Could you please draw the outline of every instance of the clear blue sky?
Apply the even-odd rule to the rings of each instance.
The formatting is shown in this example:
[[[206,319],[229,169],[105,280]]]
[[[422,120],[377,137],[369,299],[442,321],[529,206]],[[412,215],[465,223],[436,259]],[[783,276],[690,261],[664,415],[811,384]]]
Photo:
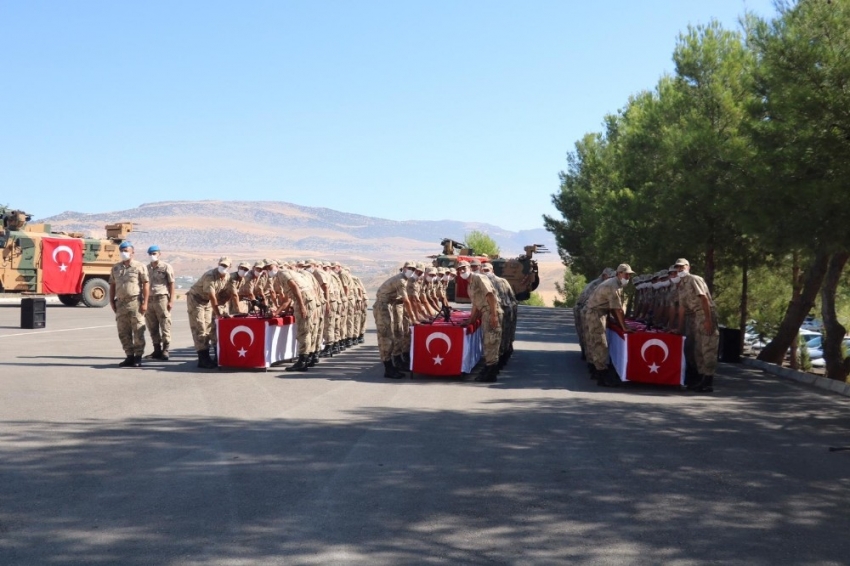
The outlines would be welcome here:
[[[541,214],[555,212],[550,202],[567,154],[583,133],[599,130],[604,115],[623,106],[631,93],[654,86],[661,74],[672,71],[671,56],[677,34],[688,26],[715,18],[732,29],[747,8],[765,17],[774,14],[771,0],[451,1],[441,0],[250,2],[0,0],[0,204],[10,204],[43,218],[66,210],[100,212],[130,208],[150,201],[214,199],[279,200],[395,219],[450,219],[487,221],[512,230],[541,227]]]

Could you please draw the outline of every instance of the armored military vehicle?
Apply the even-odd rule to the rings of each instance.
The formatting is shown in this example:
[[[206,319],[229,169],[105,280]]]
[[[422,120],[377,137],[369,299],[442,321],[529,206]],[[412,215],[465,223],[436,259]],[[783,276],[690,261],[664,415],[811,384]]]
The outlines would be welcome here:
[[[533,258],[533,253],[548,253],[548,249],[544,245],[536,244],[529,245],[524,247],[524,254],[513,258],[490,257],[485,255],[476,255],[474,250],[462,243],[449,238],[440,241],[443,248],[442,254],[435,256],[430,256],[433,260],[433,265],[437,267],[456,267],[458,261],[470,261],[474,259],[492,264],[494,273],[508,281],[519,301],[527,300],[531,294],[539,285],[539,274],[537,262]],[[461,303],[470,303],[466,282],[458,277],[454,282],[450,283],[447,291],[449,300]]]
[[[67,306],[76,306],[81,303],[91,307],[105,307],[108,303],[108,281],[111,267],[120,260],[118,246],[132,230],[132,223],[126,222],[106,225],[106,239],[87,238],[81,233],[51,232],[50,224],[28,224],[32,217],[25,212],[0,206],[2,259],[0,263],[0,291],[8,293],[24,293],[39,294],[52,292],[49,286],[58,284],[49,280],[45,286],[45,274],[73,272],[76,279],[69,287],[67,280],[57,286],[66,291],[70,289],[78,292],[57,292],[59,300]],[[75,258],[74,249],[80,250],[82,258]]]

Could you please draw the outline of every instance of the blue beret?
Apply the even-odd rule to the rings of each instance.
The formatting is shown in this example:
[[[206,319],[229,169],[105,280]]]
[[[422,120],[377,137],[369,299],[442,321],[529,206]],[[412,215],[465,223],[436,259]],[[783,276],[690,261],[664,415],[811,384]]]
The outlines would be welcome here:
[[[153,245],[148,248],[147,253],[150,254],[156,252],[160,252],[160,249],[158,245]]]
[[[134,247],[131,241],[123,241],[119,246],[119,250],[122,250],[127,248]]]

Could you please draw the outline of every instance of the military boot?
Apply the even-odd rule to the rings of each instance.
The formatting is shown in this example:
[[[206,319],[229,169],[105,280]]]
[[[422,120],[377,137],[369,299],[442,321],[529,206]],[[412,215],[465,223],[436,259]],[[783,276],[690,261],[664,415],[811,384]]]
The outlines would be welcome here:
[[[693,391],[700,393],[709,393],[713,392],[713,375],[710,376],[706,375],[700,375],[700,379],[698,383],[694,386]]]
[[[300,354],[295,364],[284,369],[288,372],[293,371],[305,372],[309,370],[308,361],[308,354]]]
[[[357,339],[358,343],[360,344],[364,343],[364,335],[362,334],[360,334]]]
[[[218,366],[211,358],[208,350],[204,349],[206,350],[198,351],[198,367],[202,369],[214,369]]]
[[[169,359],[169,348],[170,344],[167,342],[163,342],[162,347],[162,351],[159,359],[163,360],[164,361],[168,361]]]
[[[404,378],[404,374],[398,371],[395,367],[392,360],[383,361],[385,369],[384,377],[392,379],[400,379]]]
[[[146,356],[144,356],[146,360],[147,359],[161,359],[162,355],[162,349],[160,344],[154,344],[154,351]]]
[[[405,367],[409,367],[411,361],[409,353],[406,352],[401,355],[402,361],[404,363]]]
[[[118,364],[118,367],[133,367],[135,362],[134,358],[136,358],[132,355],[128,355],[123,361]]]
[[[392,362],[397,371],[401,372],[405,372],[409,371],[409,366],[405,365],[401,355],[392,357]]]
[[[497,381],[498,367],[497,363],[490,365],[486,365],[478,375],[474,379],[474,381],[479,382],[484,382],[489,383]]]
[[[319,352],[318,357],[322,358],[331,357],[332,357],[331,349],[331,345],[327,345]]]
[[[316,366],[319,362],[318,355],[316,352],[312,352],[314,353],[309,354],[307,363],[308,367],[312,367]]]

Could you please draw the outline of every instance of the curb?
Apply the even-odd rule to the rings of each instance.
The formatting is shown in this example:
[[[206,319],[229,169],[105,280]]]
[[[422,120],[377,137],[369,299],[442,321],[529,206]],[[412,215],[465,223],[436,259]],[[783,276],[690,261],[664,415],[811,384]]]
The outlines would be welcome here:
[[[11,297],[0,294],[0,305],[16,304],[20,304],[22,297],[20,296]],[[61,303],[57,296],[46,296],[42,295],[38,297],[46,299],[46,304],[53,305],[60,305]]]
[[[779,366],[755,359],[742,358],[742,364],[760,369],[767,373],[808,385],[827,391],[833,392],[846,397],[850,397],[850,384],[837,381],[829,378],[795,370]]]

